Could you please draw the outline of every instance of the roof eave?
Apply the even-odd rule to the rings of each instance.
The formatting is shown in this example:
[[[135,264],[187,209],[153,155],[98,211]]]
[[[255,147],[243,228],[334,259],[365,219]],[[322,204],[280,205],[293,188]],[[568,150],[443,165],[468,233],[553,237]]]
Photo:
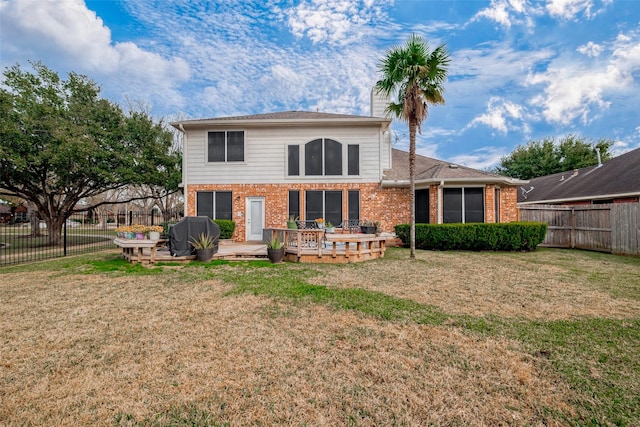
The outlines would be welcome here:
[[[420,180],[415,180],[415,185],[434,184],[441,184],[445,185],[450,184],[500,184],[513,185],[513,186],[525,184],[529,182],[512,178],[504,177],[496,177],[492,178],[432,178]],[[381,182],[381,187],[404,187],[409,186],[409,180],[383,180]]]
[[[170,125],[179,129],[180,124],[184,127],[220,127],[229,126],[252,127],[272,126],[276,125],[285,126],[329,125],[330,126],[341,125],[345,126],[362,125],[382,125],[384,129],[388,128],[391,123],[390,119],[374,117],[359,117],[357,118],[328,118],[306,119],[278,119],[234,120],[233,119],[227,120],[189,120],[177,122],[171,122]]]
[[[635,192],[621,193],[606,194],[602,195],[588,196],[584,196],[568,198],[551,199],[541,200],[526,201],[518,202],[519,205],[547,204],[554,204],[566,202],[574,202],[595,200],[612,199],[616,199],[634,197],[640,197],[640,190]]]

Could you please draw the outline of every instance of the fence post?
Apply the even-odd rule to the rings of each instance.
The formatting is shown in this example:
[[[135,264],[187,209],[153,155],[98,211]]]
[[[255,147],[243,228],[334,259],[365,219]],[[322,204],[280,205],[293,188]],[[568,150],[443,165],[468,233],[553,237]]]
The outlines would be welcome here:
[[[576,226],[575,217],[575,210],[572,208],[570,212],[571,213],[570,220],[570,244],[572,249],[575,248],[575,237],[576,229],[575,231]]]
[[[63,226],[63,256],[66,257],[67,255],[67,219],[66,221],[67,216],[65,214],[65,220]]]

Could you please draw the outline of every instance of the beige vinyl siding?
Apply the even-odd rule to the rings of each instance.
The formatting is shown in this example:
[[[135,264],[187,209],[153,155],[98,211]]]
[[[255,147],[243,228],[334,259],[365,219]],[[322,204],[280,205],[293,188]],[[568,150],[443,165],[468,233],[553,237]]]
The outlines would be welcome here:
[[[305,182],[309,181],[330,183],[349,182],[379,182],[381,174],[380,161],[381,157],[380,142],[382,137],[378,126],[367,126],[299,128],[298,127],[253,127],[249,128],[235,127],[211,127],[193,130],[188,130],[188,143],[185,149],[187,179],[188,184],[237,184],[274,183]],[[345,155],[343,163],[344,175],[339,177],[307,177],[303,175],[296,177],[287,177],[287,146],[292,144],[301,146],[300,157],[304,159],[304,144],[318,138],[330,138],[342,143]],[[221,162],[211,163],[207,162],[207,132],[217,130],[243,130],[245,134],[245,162]],[[360,176],[347,176],[346,151],[348,144],[358,144],[360,148]]]

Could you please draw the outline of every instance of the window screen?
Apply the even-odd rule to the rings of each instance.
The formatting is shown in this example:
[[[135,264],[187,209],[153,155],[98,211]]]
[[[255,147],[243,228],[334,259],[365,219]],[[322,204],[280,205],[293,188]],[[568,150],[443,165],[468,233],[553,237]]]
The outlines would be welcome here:
[[[322,175],[323,172],[322,167],[322,139],[318,139],[305,144],[305,175]]]
[[[231,131],[227,133],[227,161],[244,161],[244,131]]]
[[[464,188],[464,223],[477,222],[484,222],[484,205],[483,188]]]
[[[232,192],[215,192],[215,215],[214,219],[223,219],[232,220]]]
[[[342,175],[342,144],[334,140],[329,139],[325,139],[324,159],[325,167],[324,175]]]
[[[306,195],[306,199],[305,220],[312,220],[323,217],[323,191],[308,191],[304,194]]]
[[[443,223],[457,223],[462,222],[462,188],[443,188]]]
[[[299,145],[288,145],[288,176],[297,176],[300,174],[299,167]]]
[[[206,216],[212,219],[232,219],[232,192],[223,191],[219,192],[196,192],[196,215],[201,216]]]
[[[288,215],[289,217],[298,218],[300,217],[300,190],[290,190],[289,193],[289,201],[288,199],[289,204]]]
[[[332,223],[332,225],[336,226],[342,223],[342,191],[325,191],[325,212],[324,216],[325,220]]]
[[[225,132],[209,132],[208,137],[208,162],[225,162]]]
[[[214,196],[214,192],[196,192],[196,216],[206,216],[210,218],[214,218],[213,206]]]
[[[430,223],[429,210],[429,189],[420,189],[416,190],[415,197],[415,203],[416,223]]]
[[[359,145],[348,145],[348,175],[359,175]]]
[[[360,220],[360,209],[359,194],[359,190],[348,190],[348,220]]]

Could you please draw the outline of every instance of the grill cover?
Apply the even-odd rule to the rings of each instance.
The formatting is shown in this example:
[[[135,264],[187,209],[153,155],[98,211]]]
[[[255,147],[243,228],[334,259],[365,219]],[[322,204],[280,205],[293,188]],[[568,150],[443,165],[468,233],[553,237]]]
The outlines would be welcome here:
[[[219,226],[206,216],[197,216],[195,217],[186,217],[174,225],[170,227],[169,234],[169,249],[172,256],[187,256],[195,254],[195,250],[190,243],[190,239],[197,239],[201,233],[207,233],[215,238],[214,253],[217,252],[218,242],[220,234],[220,230]]]

